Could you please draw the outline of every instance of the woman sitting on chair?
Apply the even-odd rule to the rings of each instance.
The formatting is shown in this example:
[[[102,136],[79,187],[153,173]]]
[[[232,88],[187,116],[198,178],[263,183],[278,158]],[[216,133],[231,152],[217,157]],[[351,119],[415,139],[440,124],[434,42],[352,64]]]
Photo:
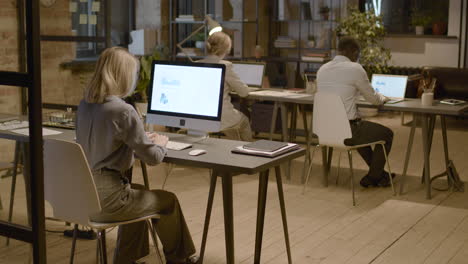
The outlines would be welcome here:
[[[134,108],[121,99],[131,94],[135,88],[138,76],[139,64],[138,60],[125,49],[118,47],[114,47],[106,50],[102,53],[97,63],[95,72],[89,84],[85,90],[84,99],[80,102],[77,113],[76,130],[77,142],[82,146],[92,170],[102,209],[100,213],[90,217],[94,221],[123,221],[137,217],[156,213],[161,215],[160,219],[155,223],[156,230],[163,245],[166,258],[169,263],[196,263],[195,248],[178,201],[174,194],[163,190],[146,190],[140,185],[131,184],[131,171],[134,161],[134,153],[148,165],[156,165],[162,161],[166,153],[167,137],[156,134],[146,134],[143,124]],[[117,243],[113,263],[133,263],[149,253],[149,248],[147,227],[144,221],[121,226],[118,231]]]
[[[248,87],[241,81],[236,73],[232,69],[232,63],[223,59],[226,55],[230,53],[232,44],[229,36],[222,32],[216,32],[209,37],[206,42],[206,47],[209,55],[204,59],[198,62],[225,64],[226,66],[223,101],[223,105],[221,121],[221,130],[228,138],[246,141],[252,141],[252,133],[249,120],[246,116],[236,109],[231,102],[230,92],[234,91],[241,97],[246,97],[248,94]]]

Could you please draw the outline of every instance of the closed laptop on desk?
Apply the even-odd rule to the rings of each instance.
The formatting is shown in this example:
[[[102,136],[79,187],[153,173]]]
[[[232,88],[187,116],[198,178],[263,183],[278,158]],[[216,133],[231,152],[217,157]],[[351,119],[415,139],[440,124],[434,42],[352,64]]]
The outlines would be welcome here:
[[[402,75],[394,75],[376,74],[372,74],[372,86],[376,92],[378,92],[391,99],[395,103],[404,100],[406,90],[407,80],[408,76]]]

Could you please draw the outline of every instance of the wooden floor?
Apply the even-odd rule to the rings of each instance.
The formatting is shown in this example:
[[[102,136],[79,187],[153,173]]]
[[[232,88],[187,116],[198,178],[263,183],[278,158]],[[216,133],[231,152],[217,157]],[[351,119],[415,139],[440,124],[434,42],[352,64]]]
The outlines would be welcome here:
[[[425,200],[425,186],[421,184],[422,160],[421,133],[417,130],[406,190],[403,195],[393,196],[390,188],[357,188],[357,206],[352,206],[347,160],[343,154],[339,182],[336,186],[338,152],[335,153],[329,188],[322,187],[320,155],[314,156],[313,174],[306,193],[302,194],[300,179],[303,157],[292,162],[293,173],[291,181],[284,180],[284,185],[293,263],[468,263],[468,193],[433,191],[433,200]],[[167,181],[165,189],[175,192],[179,198],[196,246],[200,246],[209,182],[208,171],[203,169],[184,168],[176,167]],[[234,178],[234,198],[236,263],[253,263],[258,183],[257,175],[242,175]],[[270,177],[261,263],[287,263],[275,178]],[[224,232],[220,180],[218,182],[205,259],[206,264],[225,263]],[[468,180],[468,120],[455,120],[449,119],[449,147],[451,156],[463,181]],[[390,156],[393,172],[401,174],[409,131],[409,125],[401,126],[399,115],[387,113],[373,119],[392,128],[395,133],[394,145]],[[68,263],[71,240],[58,233],[47,232],[48,263]],[[4,238],[0,238],[0,263],[27,263],[30,245],[14,241],[6,248]],[[94,263],[96,241],[80,240],[77,246],[76,263]],[[431,165],[432,173],[438,173],[444,168],[440,129],[436,128]],[[22,177],[19,177],[18,190],[15,203],[14,222],[25,224],[25,198]],[[6,219],[11,178],[0,179],[0,191],[4,208],[0,213],[0,219]],[[159,188],[163,181],[164,165],[150,168],[152,188]],[[365,163],[355,154],[356,184],[366,172]],[[108,252],[111,259],[116,236],[116,229],[108,233]],[[47,221],[47,230],[62,231],[68,228],[62,223]],[[134,171],[137,181],[141,181],[140,169],[136,167]],[[443,186],[444,181],[438,181],[437,185]],[[46,214],[52,215],[49,207]]]

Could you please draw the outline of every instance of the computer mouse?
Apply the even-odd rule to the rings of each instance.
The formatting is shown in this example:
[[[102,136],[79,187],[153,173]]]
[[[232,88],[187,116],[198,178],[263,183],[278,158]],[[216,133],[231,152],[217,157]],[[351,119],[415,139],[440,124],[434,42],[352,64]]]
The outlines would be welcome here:
[[[199,149],[193,149],[195,150],[191,150],[188,154],[192,156],[196,156],[201,155],[207,152],[205,151],[207,150]]]

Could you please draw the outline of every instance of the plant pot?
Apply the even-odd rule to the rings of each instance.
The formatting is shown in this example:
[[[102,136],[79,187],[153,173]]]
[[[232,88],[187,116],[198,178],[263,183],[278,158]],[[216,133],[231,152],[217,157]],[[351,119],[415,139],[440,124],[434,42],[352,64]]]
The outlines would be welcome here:
[[[195,47],[202,50],[205,48],[205,42],[203,41],[196,41],[195,43]]]
[[[418,35],[424,35],[424,27],[422,26],[416,26],[415,29],[415,34]]]
[[[329,13],[328,12],[326,13],[321,13],[322,19],[324,20],[328,20],[329,18]]]
[[[446,34],[447,30],[447,23],[443,22],[434,22],[432,26],[432,31],[434,35],[442,35]]]

